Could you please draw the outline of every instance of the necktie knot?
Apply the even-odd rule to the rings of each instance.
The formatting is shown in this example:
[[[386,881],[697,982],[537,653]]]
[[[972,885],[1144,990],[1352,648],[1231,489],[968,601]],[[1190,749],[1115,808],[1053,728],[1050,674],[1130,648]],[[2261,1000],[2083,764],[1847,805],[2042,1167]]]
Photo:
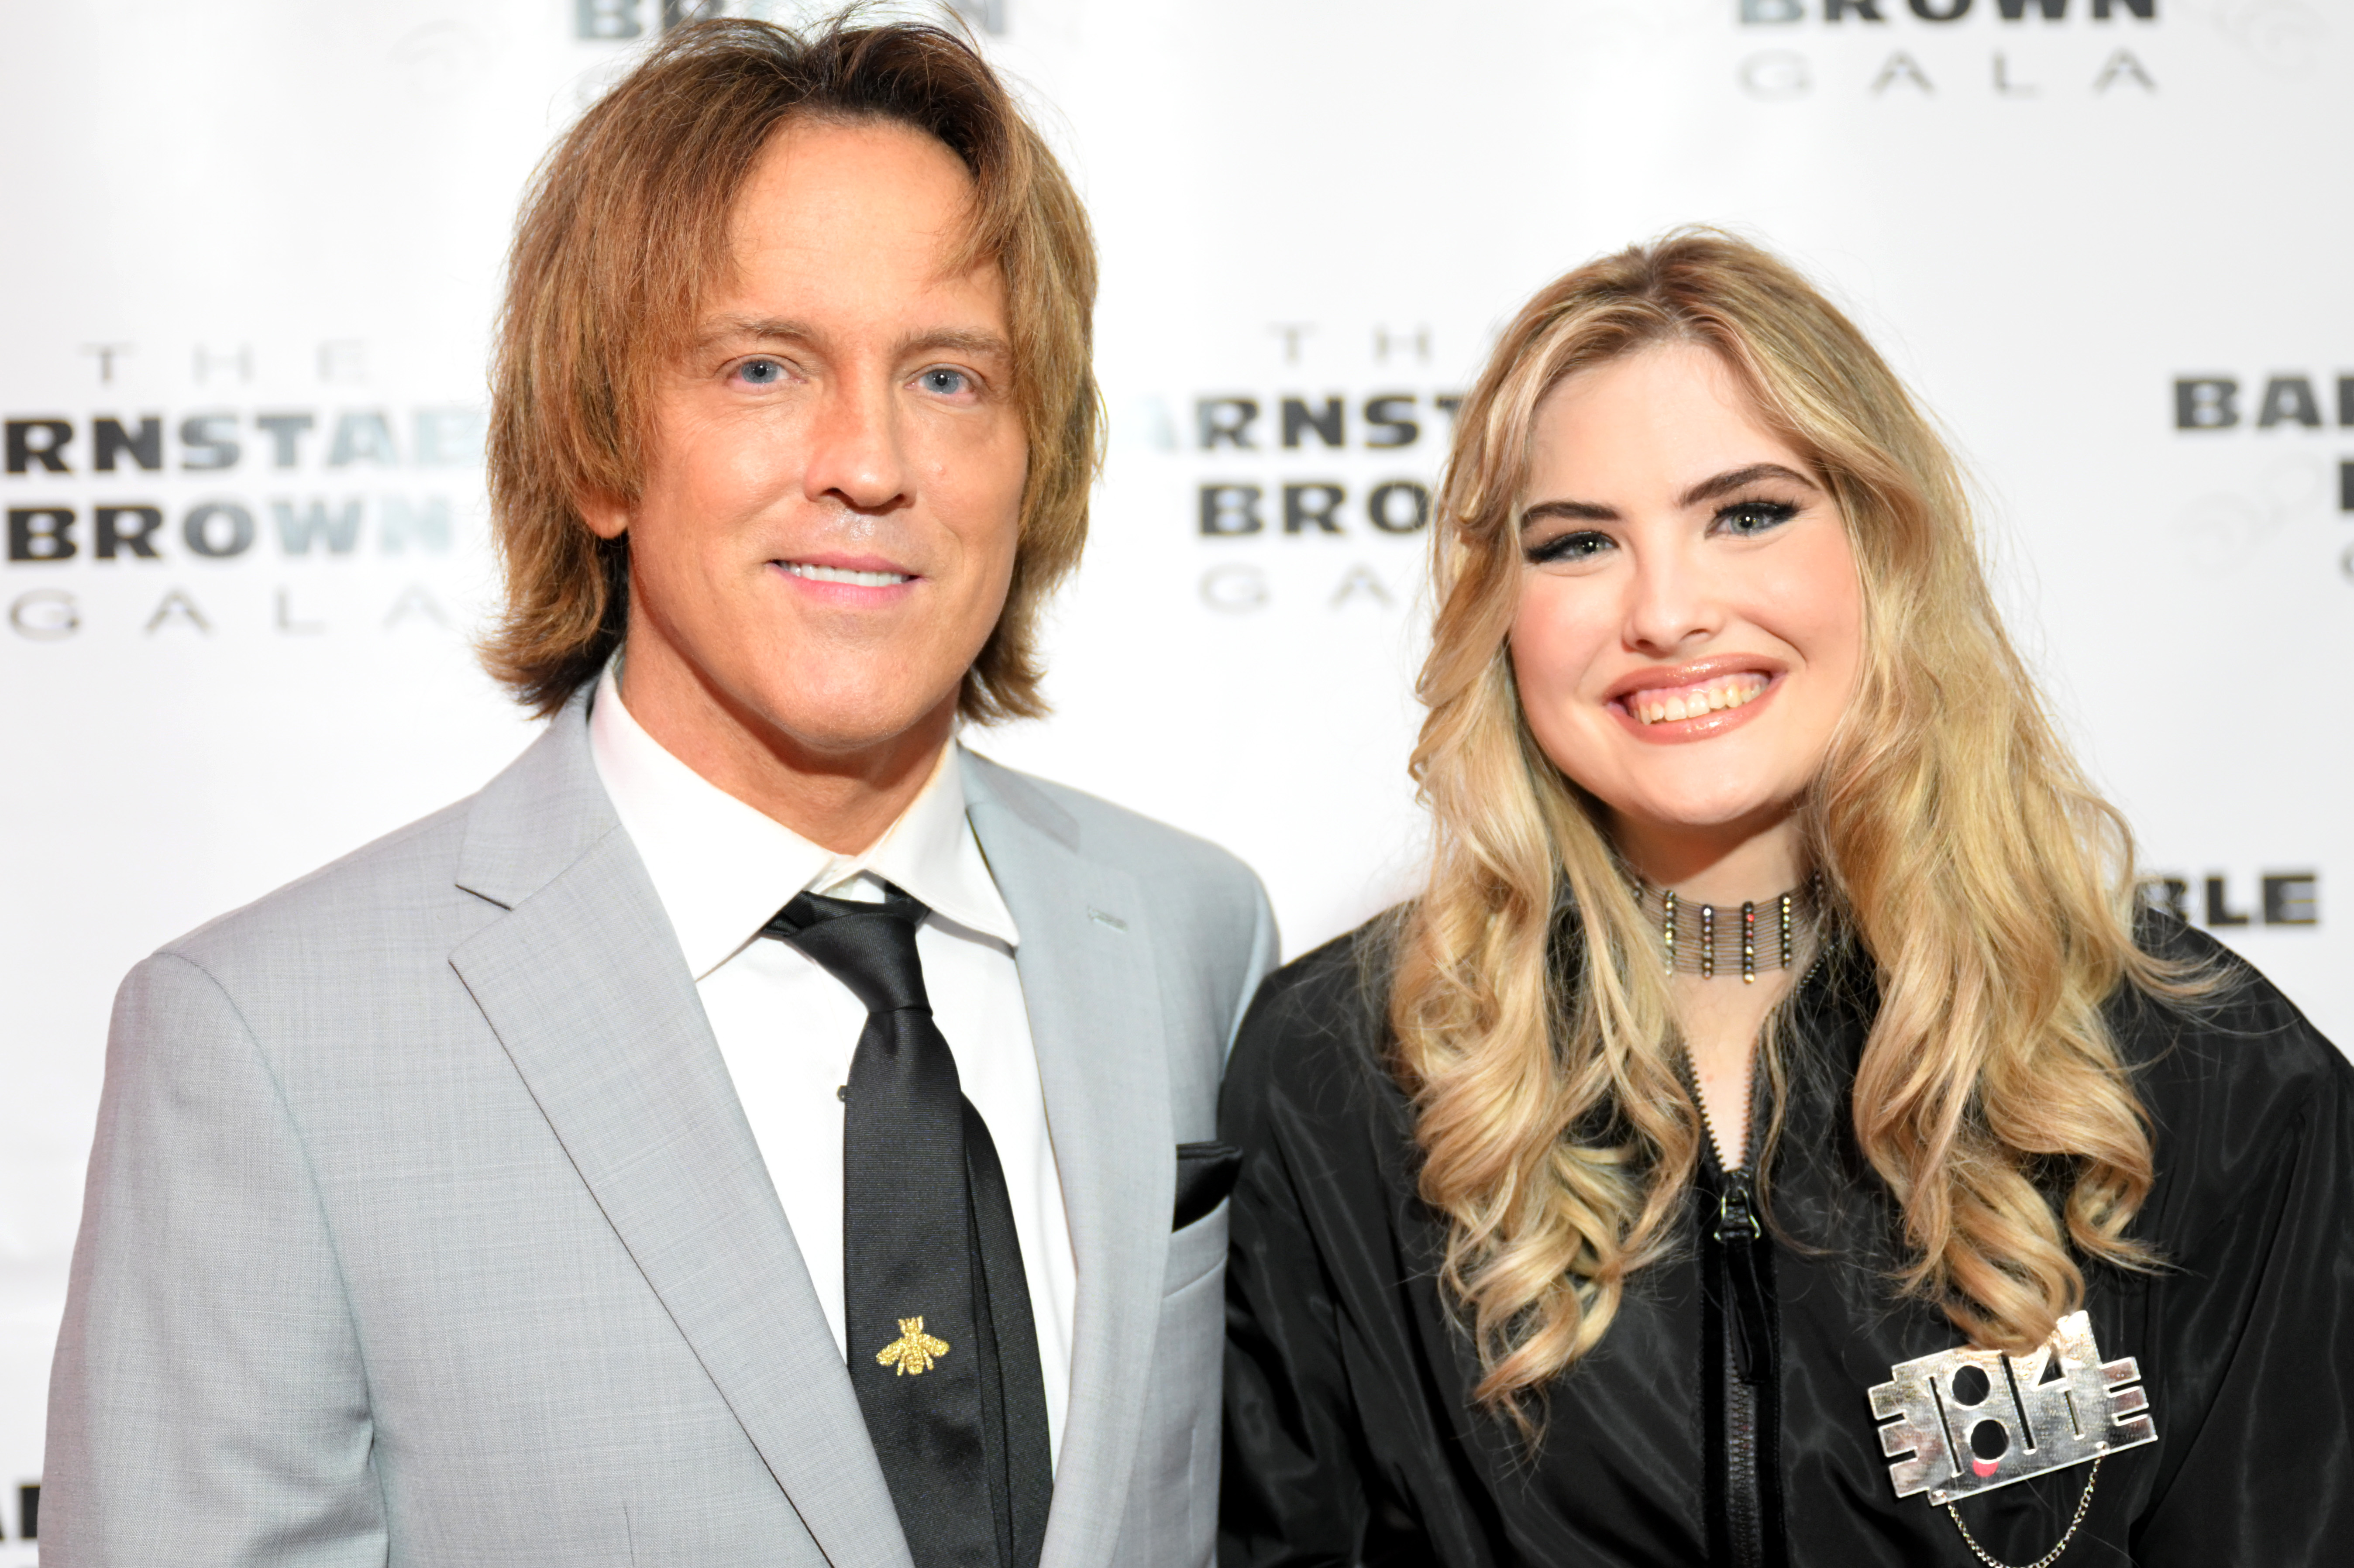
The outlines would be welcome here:
[[[878,904],[804,893],[798,895],[763,927],[763,934],[792,944],[844,984],[873,1015],[911,1009],[930,1012],[915,935],[929,911],[928,906],[895,886],[885,884],[885,900]]]

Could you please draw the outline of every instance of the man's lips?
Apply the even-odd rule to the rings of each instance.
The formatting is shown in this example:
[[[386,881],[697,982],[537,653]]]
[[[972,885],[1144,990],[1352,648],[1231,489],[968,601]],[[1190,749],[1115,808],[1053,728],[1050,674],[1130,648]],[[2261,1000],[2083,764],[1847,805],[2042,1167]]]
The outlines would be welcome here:
[[[1780,685],[1785,671],[1767,661],[1744,656],[1725,656],[1673,667],[1654,667],[1631,673],[1612,685],[1604,702],[1616,719],[1638,738],[1651,744],[1674,744],[1712,737],[1747,722]]]
[[[792,580],[816,588],[873,591],[903,588],[919,575],[908,571],[897,563],[880,556],[854,556],[831,553],[774,559],[769,563]]]

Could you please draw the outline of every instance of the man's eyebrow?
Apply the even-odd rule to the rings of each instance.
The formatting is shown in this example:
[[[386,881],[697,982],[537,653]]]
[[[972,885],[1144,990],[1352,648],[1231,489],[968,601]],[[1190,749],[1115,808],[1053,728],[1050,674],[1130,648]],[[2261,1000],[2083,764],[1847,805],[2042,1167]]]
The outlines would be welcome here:
[[[907,352],[950,351],[979,357],[992,357],[1010,360],[1013,355],[1012,345],[1003,336],[985,330],[939,329],[916,335],[904,345]]]
[[[1762,462],[1724,472],[1704,481],[1686,491],[1678,500],[1679,508],[1689,508],[1743,488],[1760,480],[1777,479],[1796,483],[1813,491],[1820,487],[1807,476],[1778,463]]]
[[[697,337],[698,346],[709,347],[731,340],[784,341],[788,342],[809,341],[818,335],[804,323],[793,320],[730,316],[715,319],[707,323]]]

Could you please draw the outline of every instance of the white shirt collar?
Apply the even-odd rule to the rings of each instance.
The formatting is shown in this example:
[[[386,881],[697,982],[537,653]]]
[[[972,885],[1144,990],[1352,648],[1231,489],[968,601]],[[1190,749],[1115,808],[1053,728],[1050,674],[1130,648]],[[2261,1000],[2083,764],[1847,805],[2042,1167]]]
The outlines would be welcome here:
[[[969,825],[959,745],[948,744],[923,789],[875,843],[855,856],[830,853],[709,782],[662,747],[630,715],[620,696],[617,659],[608,663],[598,683],[588,718],[595,768],[664,906],[692,973],[698,981],[738,952],[784,904],[803,890],[879,900],[877,879],[892,883],[957,925],[1014,948],[1019,935]]]

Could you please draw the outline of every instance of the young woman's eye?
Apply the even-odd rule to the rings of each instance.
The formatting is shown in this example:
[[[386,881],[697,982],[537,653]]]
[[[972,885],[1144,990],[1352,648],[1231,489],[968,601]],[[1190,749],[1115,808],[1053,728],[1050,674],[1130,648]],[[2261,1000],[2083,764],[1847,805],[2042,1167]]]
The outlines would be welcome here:
[[[1724,532],[1738,536],[1755,536],[1765,533],[1788,521],[1797,514],[1797,507],[1786,503],[1766,501],[1746,501],[1725,508],[1717,514],[1716,523]]]
[[[922,372],[918,378],[919,385],[927,391],[938,396],[949,397],[960,395],[972,387],[972,379],[966,372],[951,367],[934,367]]]
[[[737,374],[747,384],[757,387],[770,387],[778,384],[783,379],[784,368],[780,363],[771,359],[754,359],[746,362],[738,367]]]
[[[1606,535],[1592,531],[1578,531],[1560,535],[1527,547],[1526,557],[1532,565],[1573,564],[1589,560],[1616,546],[1615,542]]]

